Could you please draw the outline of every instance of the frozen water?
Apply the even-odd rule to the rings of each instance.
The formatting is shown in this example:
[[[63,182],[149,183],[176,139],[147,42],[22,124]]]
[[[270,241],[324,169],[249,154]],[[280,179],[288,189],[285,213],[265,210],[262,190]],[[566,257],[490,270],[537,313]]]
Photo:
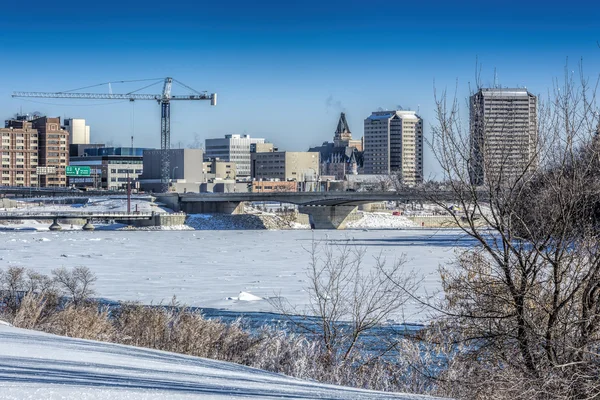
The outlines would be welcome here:
[[[11,266],[23,266],[47,274],[59,267],[87,266],[98,276],[95,286],[98,297],[114,300],[137,301],[147,304],[168,303],[174,295],[181,304],[193,306],[241,311],[274,311],[267,300],[245,301],[231,301],[226,298],[238,298],[241,291],[264,299],[280,296],[300,307],[308,303],[306,268],[309,260],[308,250],[313,240],[330,243],[356,245],[365,249],[364,266],[368,268],[374,266],[374,257],[380,255],[392,263],[406,253],[407,260],[406,270],[415,270],[424,279],[421,288],[415,295],[423,296],[440,288],[438,266],[449,261],[454,255],[455,248],[469,244],[460,231],[450,230],[407,229],[378,231],[309,231],[299,230],[277,231],[122,231],[67,232],[0,231],[0,268]],[[414,303],[406,309],[404,317],[410,322],[418,322],[426,318]]]

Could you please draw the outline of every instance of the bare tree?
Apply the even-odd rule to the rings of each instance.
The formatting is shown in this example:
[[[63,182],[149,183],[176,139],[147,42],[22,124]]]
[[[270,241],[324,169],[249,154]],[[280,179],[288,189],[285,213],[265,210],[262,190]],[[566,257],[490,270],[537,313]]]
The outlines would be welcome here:
[[[556,87],[545,102],[539,104],[536,131],[519,130],[513,122],[499,127],[500,121],[473,120],[482,104],[470,101],[471,119],[469,129],[463,127],[459,102],[448,97],[446,92],[436,95],[437,123],[433,130],[432,149],[444,172],[445,188],[464,212],[463,215],[451,213],[465,234],[474,239],[478,245],[465,251],[453,263],[441,269],[444,298],[438,304],[429,304],[440,316],[429,329],[440,333],[428,339],[430,344],[450,343],[462,345],[453,351],[450,363],[436,374],[434,382],[440,393],[458,398],[535,399],[586,399],[600,396],[600,259],[598,226],[593,217],[600,193],[597,175],[599,148],[593,144],[598,127],[598,108],[595,95],[597,84],[591,86],[581,70],[578,83],[568,71],[564,83]],[[488,145],[494,138],[490,132],[515,137],[515,141],[494,148]],[[424,192],[431,201],[450,211],[448,204],[442,201],[442,190],[431,189]],[[527,141],[530,149],[517,161],[511,158],[514,144],[523,145],[521,139]]]
[[[94,294],[93,284],[97,279],[94,273],[87,267],[79,266],[70,271],[63,267],[53,270],[52,273],[54,280],[60,289],[64,290],[69,297],[71,297],[72,301],[75,305],[79,305],[83,303]]]
[[[290,321],[298,326],[310,337],[318,341],[323,349],[322,362],[332,368],[351,361],[357,368],[362,362],[365,366],[371,362],[368,356],[357,362],[364,354],[364,344],[360,339],[391,317],[401,315],[402,307],[409,298],[403,290],[414,290],[417,284],[414,274],[405,271],[405,260],[401,259],[390,265],[380,256],[375,259],[375,267],[368,270],[363,266],[365,250],[346,244],[324,244],[313,240],[309,253],[309,266],[307,270],[309,301],[307,309],[299,309],[291,306],[280,298],[272,303],[282,314],[290,316]],[[379,357],[384,354],[375,354],[371,357]]]

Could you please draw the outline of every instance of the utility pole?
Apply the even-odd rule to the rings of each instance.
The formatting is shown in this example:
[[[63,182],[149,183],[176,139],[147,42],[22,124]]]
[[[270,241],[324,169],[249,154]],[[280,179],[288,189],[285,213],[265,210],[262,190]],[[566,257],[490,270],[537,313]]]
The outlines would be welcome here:
[[[128,216],[131,212],[131,186],[130,182],[129,167],[127,170],[127,210]]]

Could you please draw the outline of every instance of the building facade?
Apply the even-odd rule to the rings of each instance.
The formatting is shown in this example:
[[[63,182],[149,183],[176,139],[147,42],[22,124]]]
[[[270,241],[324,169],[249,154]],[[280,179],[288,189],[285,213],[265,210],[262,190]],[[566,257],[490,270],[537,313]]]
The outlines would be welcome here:
[[[362,169],[363,153],[362,151],[363,147],[362,140],[356,140],[352,139],[352,135],[344,113],[341,113],[335,133],[333,142],[324,142],[321,146],[309,148],[309,152],[318,152],[320,156],[320,174],[324,176],[332,176],[337,180],[343,180],[346,175],[351,174],[358,174]]]
[[[169,175],[172,190],[185,190],[197,192],[199,189],[199,184],[205,181],[205,177],[203,159],[204,153],[202,149],[168,149],[170,160],[170,168]],[[161,179],[161,155],[162,151],[157,149],[152,149],[143,151],[143,174],[139,177],[141,188],[145,191],[159,192],[162,190]]]
[[[403,183],[410,186],[421,183],[423,179],[423,120],[413,111],[381,111],[373,112],[364,122],[364,174],[387,175],[391,173],[399,173]]]
[[[482,185],[486,183],[507,184],[527,171],[537,167],[536,151],[538,142],[537,129],[537,97],[530,93],[526,89],[492,88],[480,89],[480,90],[470,98],[470,140],[471,154],[469,168],[470,182],[474,185]]]
[[[203,173],[204,175],[203,182],[218,180],[231,180],[235,181],[236,177],[236,167],[235,163],[227,161],[222,161],[218,159],[213,159],[207,162],[203,162]]]
[[[0,186],[39,186],[37,173],[38,161],[38,147],[39,143],[38,132],[28,120],[21,119],[19,120],[11,120],[5,121],[5,128],[0,128]]]
[[[89,188],[113,190],[121,190],[126,189],[128,181],[135,187],[134,183],[143,171],[143,163],[142,159],[144,148],[116,147],[91,147],[83,150],[82,156],[71,156],[69,166],[89,166],[92,174],[88,177],[68,177],[68,181],[69,185],[81,188]]]
[[[90,127],[86,125],[85,119],[79,119],[72,118],[64,120],[64,129],[69,132],[69,144],[90,144]]]
[[[60,118],[42,117],[31,120],[32,128],[37,130],[38,134],[38,166],[42,167],[46,167],[46,173],[38,175],[39,187],[64,187],[67,185],[66,168],[69,162],[69,132],[61,128]]]
[[[205,139],[205,160],[209,161],[217,158],[223,161],[228,161],[236,163],[236,175],[239,177],[249,177],[251,174],[250,162],[251,164],[250,148],[251,144],[260,144],[265,143],[265,139],[261,138],[252,138],[248,135],[240,135],[235,134],[231,135],[227,135],[223,138]]]
[[[301,182],[307,180],[307,177],[319,176],[319,152],[265,152],[263,153],[252,153],[251,166],[251,172],[253,180],[265,180],[296,181]]]

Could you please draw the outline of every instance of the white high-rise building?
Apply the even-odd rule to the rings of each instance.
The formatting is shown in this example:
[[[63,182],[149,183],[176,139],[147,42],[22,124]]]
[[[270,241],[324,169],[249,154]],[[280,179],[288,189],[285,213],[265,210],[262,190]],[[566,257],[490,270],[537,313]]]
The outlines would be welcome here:
[[[205,139],[205,157],[206,161],[218,158],[223,161],[235,162],[236,166],[236,175],[239,177],[249,177],[251,173],[251,165],[250,144],[265,143],[265,138],[252,138],[248,135],[231,134],[233,135],[227,135],[223,138]]]
[[[469,169],[471,183],[475,185],[481,185],[485,183],[500,184],[507,184],[527,171],[537,167],[536,151],[537,147],[537,97],[529,92],[524,88],[511,89],[507,88],[488,88],[480,90],[470,98],[470,139],[471,153]]]
[[[90,144],[90,127],[86,125],[85,119],[80,119],[73,118],[69,119],[64,119],[64,129],[69,132],[69,144]]]
[[[423,120],[413,111],[401,111],[377,111],[364,120],[364,173],[384,175],[401,172],[402,182],[408,185],[414,185],[423,182]]]

